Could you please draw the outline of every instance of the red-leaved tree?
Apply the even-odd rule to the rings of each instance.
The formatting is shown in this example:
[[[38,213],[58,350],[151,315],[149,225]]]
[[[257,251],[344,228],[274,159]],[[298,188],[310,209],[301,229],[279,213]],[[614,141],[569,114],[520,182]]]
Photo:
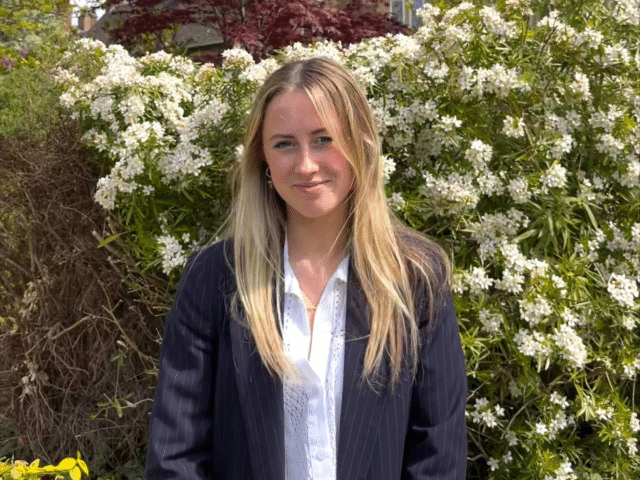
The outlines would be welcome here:
[[[407,28],[388,14],[388,2],[377,0],[351,0],[342,8],[335,7],[335,2],[318,0],[108,0],[106,4],[118,16],[118,21],[110,26],[109,32],[113,40],[126,46],[132,46],[144,39],[152,39],[155,49],[170,49],[180,26],[195,25],[210,27],[222,37],[224,47],[241,46],[253,54],[256,59],[264,57],[276,49],[296,42],[307,43],[323,38],[341,42],[345,45],[388,33],[406,32]]]

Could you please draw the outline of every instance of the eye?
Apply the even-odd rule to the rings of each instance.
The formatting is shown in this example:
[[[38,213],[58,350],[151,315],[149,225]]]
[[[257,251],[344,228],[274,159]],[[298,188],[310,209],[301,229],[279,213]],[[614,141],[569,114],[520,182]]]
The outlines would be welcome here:
[[[277,143],[276,143],[273,148],[277,149],[281,149],[286,148],[292,145],[293,144],[289,141],[282,141]]]
[[[328,136],[321,136],[317,138],[316,142],[320,145],[328,145],[332,143],[332,138]]]

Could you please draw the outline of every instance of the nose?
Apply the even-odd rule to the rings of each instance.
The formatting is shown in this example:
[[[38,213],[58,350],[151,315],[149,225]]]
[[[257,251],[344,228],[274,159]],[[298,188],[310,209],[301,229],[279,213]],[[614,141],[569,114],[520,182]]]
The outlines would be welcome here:
[[[318,163],[315,158],[314,152],[307,146],[305,146],[300,149],[300,153],[298,161],[296,165],[296,172],[300,174],[306,175],[310,175],[316,173],[319,169]]]

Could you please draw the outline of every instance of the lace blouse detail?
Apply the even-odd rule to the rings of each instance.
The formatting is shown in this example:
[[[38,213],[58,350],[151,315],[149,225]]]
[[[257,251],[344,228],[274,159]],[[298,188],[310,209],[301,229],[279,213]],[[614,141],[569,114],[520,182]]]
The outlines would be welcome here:
[[[291,359],[297,370],[296,375],[287,376],[283,382],[285,453],[285,480],[335,480],[337,472],[337,434],[339,425],[343,380],[347,277],[348,267],[348,257],[343,260],[328,281],[316,310],[313,325],[313,332],[310,332],[308,319],[301,289],[289,262],[288,245],[285,239],[284,253],[284,293],[283,330],[284,352]],[[312,354],[308,358],[310,342]]]

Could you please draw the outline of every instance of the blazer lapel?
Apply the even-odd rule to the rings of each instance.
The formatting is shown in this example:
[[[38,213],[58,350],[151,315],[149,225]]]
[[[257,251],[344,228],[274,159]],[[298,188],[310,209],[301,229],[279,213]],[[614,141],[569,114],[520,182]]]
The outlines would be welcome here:
[[[231,318],[231,336],[233,356],[236,373],[236,379],[244,417],[251,461],[255,480],[284,480],[284,419],[282,382],[272,379],[267,370],[263,365],[254,343],[249,337],[245,329]],[[229,448],[237,448],[242,446],[229,445]]]
[[[361,384],[360,377],[363,370],[364,355],[369,335],[369,308],[350,261],[347,291],[346,324],[342,402],[339,431],[337,442],[337,480],[346,480],[365,479],[367,474],[383,414],[387,396],[374,393],[366,384]]]

